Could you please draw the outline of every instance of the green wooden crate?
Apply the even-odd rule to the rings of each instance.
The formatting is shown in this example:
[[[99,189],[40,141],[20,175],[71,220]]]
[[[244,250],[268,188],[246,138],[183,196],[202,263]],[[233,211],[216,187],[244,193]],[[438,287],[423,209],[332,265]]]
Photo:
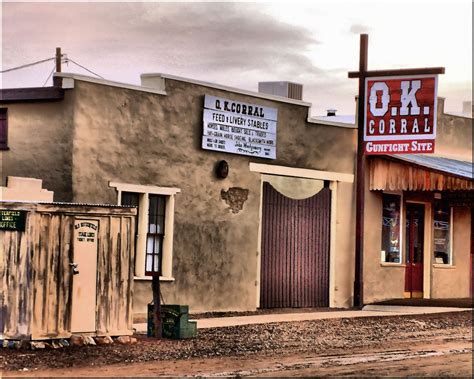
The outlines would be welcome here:
[[[197,336],[197,323],[194,321],[189,321],[189,307],[186,305],[176,305],[161,305],[162,327],[162,334],[163,338],[178,339],[192,338]],[[148,304],[148,330],[147,332],[148,336],[153,336],[154,324],[153,320],[154,318],[154,308],[153,304]]]

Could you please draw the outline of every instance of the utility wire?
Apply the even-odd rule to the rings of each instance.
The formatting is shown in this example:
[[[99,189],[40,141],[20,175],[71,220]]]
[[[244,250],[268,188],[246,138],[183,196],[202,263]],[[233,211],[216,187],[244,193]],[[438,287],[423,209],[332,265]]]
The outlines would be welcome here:
[[[69,58],[67,58],[66,60],[66,64],[69,61],[80,67],[85,70],[94,75],[102,79],[106,79],[105,78],[94,72],[81,65],[73,60]]]
[[[50,73],[44,83],[42,87],[45,87],[46,84],[54,72],[56,68],[56,66],[54,65]]]
[[[0,71],[1,74],[21,69],[29,67],[36,65],[56,59],[57,58],[53,57],[51,58],[50,58],[27,64],[19,66],[4,70]]]

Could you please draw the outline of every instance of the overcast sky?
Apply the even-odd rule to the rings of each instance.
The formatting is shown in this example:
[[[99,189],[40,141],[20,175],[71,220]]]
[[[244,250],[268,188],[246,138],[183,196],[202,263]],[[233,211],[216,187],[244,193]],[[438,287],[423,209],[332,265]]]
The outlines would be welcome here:
[[[329,108],[337,108],[339,114],[354,114],[357,80],[347,78],[347,72],[358,68],[359,33],[369,33],[369,69],[444,66],[447,74],[440,76],[438,95],[446,98],[446,110],[460,111],[464,100],[472,100],[472,1],[399,1],[380,2],[326,2],[198,3],[194,2],[100,3],[27,3],[11,2],[2,4],[2,70],[53,56],[57,45],[72,59],[107,79],[139,85],[141,73],[160,72],[257,91],[257,82],[283,80],[304,84],[304,100],[313,103],[313,115],[321,115]],[[33,86],[42,86],[53,68],[52,61],[34,67],[2,75],[2,88]],[[91,75],[70,62],[62,71]]]

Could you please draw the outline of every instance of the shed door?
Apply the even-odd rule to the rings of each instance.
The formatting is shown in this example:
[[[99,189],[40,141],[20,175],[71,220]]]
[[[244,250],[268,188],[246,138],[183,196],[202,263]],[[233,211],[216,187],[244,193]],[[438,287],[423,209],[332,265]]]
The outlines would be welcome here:
[[[73,264],[77,266],[69,268],[74,272],[73,279],[72,303],[71,316],[71,329],[72,333],[96,332],[96,303],[97,269],[98,234],[99,222],[96,220],[83,220],[76,219],[74,226],[74,233]]]
[[[279,194],[269,183],[263,182],[262,241],[260,305],[263,308],[307,307],[329,307],[329,260],[330,222],[330,204],[331,192],[329,188],[324,188],[314,196],[303,200],[294,200]]]

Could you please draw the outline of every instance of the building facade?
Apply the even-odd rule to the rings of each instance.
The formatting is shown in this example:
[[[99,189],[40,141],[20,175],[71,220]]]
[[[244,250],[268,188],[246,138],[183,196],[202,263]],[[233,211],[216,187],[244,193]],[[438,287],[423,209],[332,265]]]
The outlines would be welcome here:
[[[41,178],[44,187],[54,192],[54,201],[60,201],[136,205],[138,209],[135,267],[134,310],[139,313],[145,312],[145,305],[152,300],[149,271],[161,270],[163,299],[167,303],[189,304],[191,311],[251,310],[260,307],[301,306],[325,306],[342,307],[351,305],[353,268],[352,259],[353,244],[352,229],[355,132],[354,127],[330,126],[314,122],[308,117],[310,104],[286,98],[237,90],[202,82],[162,75],[142,76],[143,86],[132,86],[74,75],[60,74],[55,79],[61,83],[58,93],[38,95],[36,99],[5,93],[4,99],[8,114],[8,150],[2,152],[3,177],[10,175]],[[203,149],[203,119],[206,97],[232,102],[243,110],[244,105],[276,113],[275,159],[264,158]],[[227,162],[228,176],[222,179],[216,175],[216,167],[223,159]],[[317,226],[319,231],[310,237],[304,231]],[[229,108],[230,116],[246,118]],[[273,241],[285,241],[275,248]],[[252,117],[258,120],[259,114],[254,111]]]
[[[134,273],[134,312],[143,313],[152,298],[150,274],[160,271],[164,303],[188,304],[192,312],[207,311],[238,311],[277,307],[350,307],[353,303],[354,262],[356,127],[350,124],[311,118],[309,114],[311,104],[298,100],[258,93],[162,74],[142,74],[142,86],[135,86],[71,74],[56,74],[54,88],[27,90],[3,90],[2,109],[8,124],[2,159],[2,181],[8,176],[36,177],[43,180],[43,187],[54,192],[54,201],[134,205],[138,209]],[[421,208],[410,205],[423,200],[424,262],[424,286],[421,291],[424,297],[467,297],[469,288],[469,242],[472,238],[470,207],[450,206],[450,252],[435,250],[435,233],[444,233],[434,227],[447,220],[434,218],[435,211],[445,212],[446,206],[440,208],[435,200],[450,189],[442,187],[413,190],[409,187],[373,186],[367,174],[364,274],[365,303],[406,296],[407,253],[403,253],[406,221],[420,217]],[[446,115],[439,106],[437,153],[458,162],[472,162],[472,119]],[[445,182],[460,179],[463,192],[472,193],[472,178],[452,173],[440,163],[434,168],[399,159],[394,164],[440,174]],[[398,237],[399,255],[389,244]],[[368,164],[383,164],[388,158],[381,157]],[[420,291],[410,289],[410,295],[418,296]],[[409,229],[412,237],[422,232]],[[377,172],[376,181],[383,177]]]

